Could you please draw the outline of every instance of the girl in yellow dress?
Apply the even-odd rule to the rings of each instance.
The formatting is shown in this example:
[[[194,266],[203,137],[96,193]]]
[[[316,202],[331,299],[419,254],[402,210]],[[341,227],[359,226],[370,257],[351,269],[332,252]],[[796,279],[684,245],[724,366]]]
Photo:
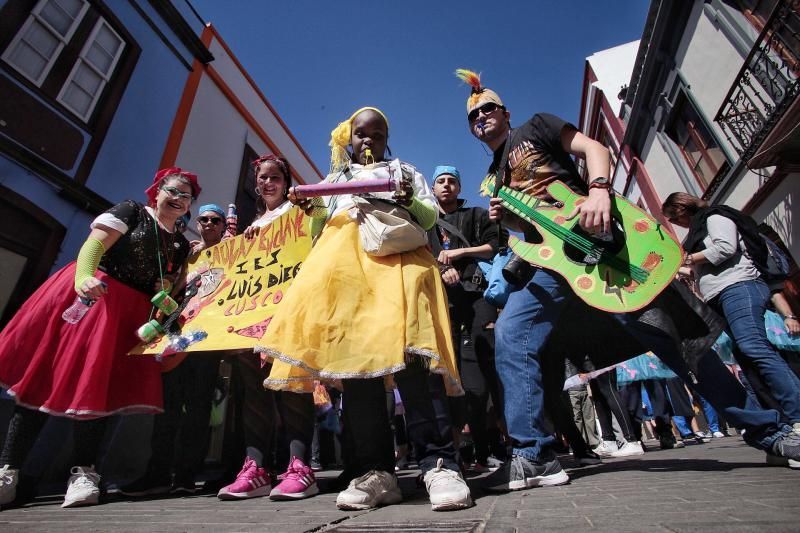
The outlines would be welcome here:
[[[367,254],[362,248],[352,195],[330,196],[324,209],[306,200],[290,199],[314,217],[313,229],[325,225],[315,245],[274,316],[263,344],[256,350],[276,360],[264,385],[277,390],[311,390],[315,379],[341,380],[343,391],[343,412],[348,468],[354,478],[336,500],[340,509],[365,509],[402,500],[394,473],[394,446],[385,401],[385,384],[396,384],[405,404],[408,432],[435,511],[471,507],[470,491],[459,474],[446,395],[463,395],[454,359],[446,296],[434,257],[426,246],[402,253],[379,257]],[[368,107],[359,109],[332,131],[332,171],[325,181],[372,179],[402,174],[411,178],[399,193],[374,193],[377,198],[392,200],[407,209],[423,229],[431,229],[437,218],[436,202],[423,176],[404,161],[384,159],[388,137],[388,120],[379,109]]]

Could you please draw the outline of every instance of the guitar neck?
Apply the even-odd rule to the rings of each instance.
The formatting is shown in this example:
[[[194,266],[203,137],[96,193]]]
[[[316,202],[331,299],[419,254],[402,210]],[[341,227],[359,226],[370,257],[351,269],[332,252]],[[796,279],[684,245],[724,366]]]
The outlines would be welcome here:
[[[527,219],[546,230],[557,235],[563,231],[563,228],[545,216],[538,212],[531,206],[524,201],[513,195],[514,190],[504,186],[502,186],[498,195],[512,212]],[[585,241],[591,246],[591,241]]]

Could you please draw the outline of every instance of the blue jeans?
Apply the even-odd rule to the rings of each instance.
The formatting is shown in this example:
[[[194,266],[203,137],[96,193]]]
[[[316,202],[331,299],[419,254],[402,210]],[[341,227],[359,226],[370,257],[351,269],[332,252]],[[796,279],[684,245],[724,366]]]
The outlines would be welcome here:
[[[562,277],[538,268],[533,277],[524,288],[512,293],[496,324],[496,366],[504,396],[504,414],[514,453],[533,461],[548,460],[554,456],[551,448],[556,439],[545,427],[543,404],[543,382],[540,361],[543,349],[564,306],[574,295]],[[779,425],[778,414],[775,410],[762,410],[752,404],[744,390],[713,351],[709,350],[700,360],[697,375],[692,374],[681,356],[679,349],[671,338],[659,329],[637,322],[634,316],[615,313],[615,318],[638,340],[652,351],[691,387],[701,394],[734,426],[747,429],[746,438],[749,444],[761,449],[769,449],[779,435],[788,429]]]
[[[715,409],[711,405],[707,400],[700,395],[697,395],[697,398],[704,412],[705,417],[708,424],[709,431],[713,433],[720,431],[719,419]]]
[[[688,418],[680,415],[672,416],[672,421],[673,421],[681,436],[681,437],[686,438],[693,436],[693,431],[691,428],[690,422]]]
[[[761,279],[736,283],[722,290],[713,303],[719,309],[727,320],[732,338],[740,350],[737,355],[745,358],[755,367],[790,423],[800,422],[800,389],[791,369],[767,338],[764,323],[764,316],[770,293],[766,284]]]

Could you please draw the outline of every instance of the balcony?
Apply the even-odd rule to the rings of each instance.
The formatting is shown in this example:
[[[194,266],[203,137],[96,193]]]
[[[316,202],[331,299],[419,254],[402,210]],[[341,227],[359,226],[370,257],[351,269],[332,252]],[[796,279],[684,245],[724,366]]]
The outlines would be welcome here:
[[[777,4],[745,61],[714,120],[718,122],[726,137],[748,167],[753,169],[771,166],[793,166],[800,163],[800,88],[800,0],[783,0]]]

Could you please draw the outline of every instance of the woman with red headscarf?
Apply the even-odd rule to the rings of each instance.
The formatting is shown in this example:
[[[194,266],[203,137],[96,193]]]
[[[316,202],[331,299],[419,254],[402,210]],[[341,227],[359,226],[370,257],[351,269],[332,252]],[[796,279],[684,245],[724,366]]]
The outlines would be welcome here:
[[[176,229],[176,221],[189,211],[191,203],[201,191],[195,175],[178,168],[159,170],[147,191],[148,206],[128,200],[112,207],[92,222],[91,231],[76,260],[55,273],[30,297],[0,334],[0,384],[17,402],[0,456],[0,506],[14,501],[21,467],[49,414],[74,419],[74,465],[63,507],[98,504],[100,478],[93,467],[109,414],[158,413],[162,411],[160,364],[151,358],[125,355],[139,342],[136,330],[154,316],[151,300],[154,294],[171,286],[190,251],[189,243]],[[65,312],[79,297],[84,303],[84,316],[71,316]]]

